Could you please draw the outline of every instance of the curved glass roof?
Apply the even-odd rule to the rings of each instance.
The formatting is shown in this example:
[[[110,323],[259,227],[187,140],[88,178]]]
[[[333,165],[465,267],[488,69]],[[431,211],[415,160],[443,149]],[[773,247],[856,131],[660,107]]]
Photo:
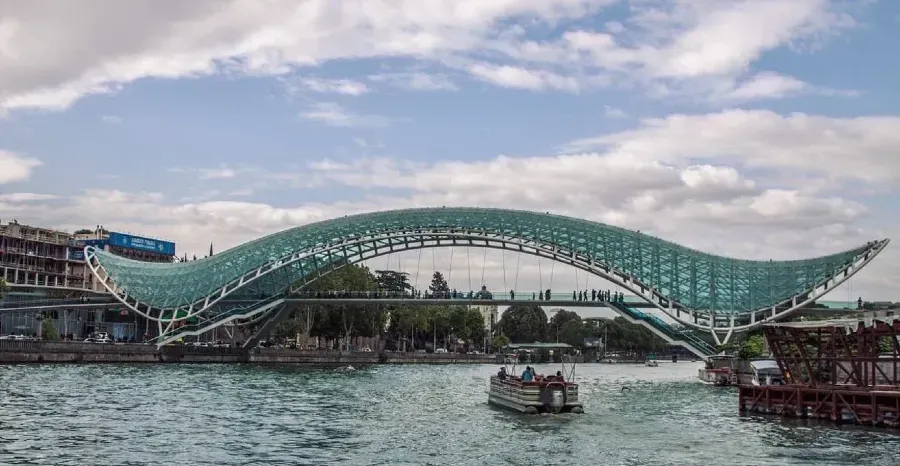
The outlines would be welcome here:
[[[254,240],[205,259],[186,263],[165,264],[138,262],[101,251],[94,253],[113,281],[133,298],[157,308],[178,308],[204,298],[245,274],[285,256],[334,243],[346,238],[414,229],[466,229],[506,235],[575,251],[633,276],[688,308],[724,312],[744,312],[766,307],[807,291],[874,246],[874,241],[854,249],[818,258],[789,261],[751,261],[712,255],[633,231],[577,218],[526,211],[472,208],[422,208],[379,212],[347,216],[297,227]],[[261,299],[281,293],[315,267],[327,266],[321,255],[280,269],[251,282],[241,290],[242,295]],[[333,260],[353,259],[355,252],[344,249]]]

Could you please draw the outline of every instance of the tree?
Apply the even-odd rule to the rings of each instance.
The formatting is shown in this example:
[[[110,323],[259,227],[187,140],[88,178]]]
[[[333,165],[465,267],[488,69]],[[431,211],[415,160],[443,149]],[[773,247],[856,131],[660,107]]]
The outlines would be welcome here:
[[[407,296],[413,288],[409,283],[408,273],[389,270],[377,270],[375,273],[375,283],[377,284],[378,290],[392,296]]]
[[[508,345],[510,342],[509,338],[505,334],[496,335],[492,340],[491,345],[495,350],[500,349]]]
[[[604,319],[598,322],[593,331],[595,336],[606,338],[605,344],[607,350],[615,351],[644,352],[660,351],[666,348],[667,343],[648,329],[640,325],[631,323],[620,316],[613,319]]]
[[[302,332],[307,336],[314,336],[332,340],[342,338],[347,346],[352,338],[360,336],[369,337],[381,336],[386,319],[386,309],[378,304],[346,305],[327,305],[307,306],[302,312],[294,311],[287,320],[279,324],[274,331],[274,337],[290,337]],[[303,292],[329,292],[337,290],[358,291],[376,291],[376,278],[367,267],[353,264],[345,265],[305,286]]]
[[[4,278],[0,278],[0,299],[4,298],[9,289],[9,287],[5,279]]]
[[[742,342],[738,349],[738,357],[742,359],[756,359],[763,356],[764,348],[764,337],[759,334],[754,334],[747,337],[745,341]]]
[[[570,321],[577,321],[580,323],[582,319],[576,312],[561,309],[551,318],[548,327],[548,333],[546,339],[549,341],[555,341],[563,326]]]
[[[546,314],[542,308],[538,306],[516,304],[509,307],[503,314],[499,323],[499,327],[502,333],[506,335],[512,342],[521,343],[531,343],[539,341],[543,339],[547,332],[547,319]]]
[[[571,319],[562,324],[559,329],[559,336],[560,342],[566,343],[574,347],[584,349],[584,339],[595,335],[592,326],[586,324],[579,318],[577,319]]]
[[[48,318],[44,318],[41,323],[41,335],[43,339],[47,341],[56,341],[60,340],[60,336],[52,320]]]
[[[433,275],[431,283],[429,287],[430,294],[435,297],[445,298],[448,297],[450,290],[448,283],[440,271],[435,271]]]

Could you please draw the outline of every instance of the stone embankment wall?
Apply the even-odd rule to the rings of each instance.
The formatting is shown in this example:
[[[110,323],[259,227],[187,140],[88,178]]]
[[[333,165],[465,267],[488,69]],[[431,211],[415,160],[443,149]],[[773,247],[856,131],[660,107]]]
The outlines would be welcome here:
[[[0,339],[0,364],[33,363],[230,363],[348,365],[385,364],[458,364],[491,363],[496,362],[493,355],[352,352],[324,351],[305,351],[286,349],[257,348],[250,350],[239,348],[208,348],[184,346],[165,346],[159,349],[155,345],[137,344],[101,344],[76,342],[13,341]]]

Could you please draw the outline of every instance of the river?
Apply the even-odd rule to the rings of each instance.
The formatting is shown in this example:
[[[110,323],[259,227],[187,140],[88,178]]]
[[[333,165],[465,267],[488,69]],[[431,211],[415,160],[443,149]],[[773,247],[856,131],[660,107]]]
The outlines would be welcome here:
[[[352,372],[310,368],[239,365],[84,365],[0,366],[0,465],[482,465],[505,464],[570,465],[893,465],[900,454],[900,437],[886,431],[763,418],[743,418],[737,415],[736,390],[705,386],[695,379],[699,363],[662,363],[656,368],[628,365],[581,365],[576,368],[586,415],[524,416],[494,409],[486,404],[487,378],[497,366],[375,366]],[[558,366],[538,366],[538,372],[556,372]]]

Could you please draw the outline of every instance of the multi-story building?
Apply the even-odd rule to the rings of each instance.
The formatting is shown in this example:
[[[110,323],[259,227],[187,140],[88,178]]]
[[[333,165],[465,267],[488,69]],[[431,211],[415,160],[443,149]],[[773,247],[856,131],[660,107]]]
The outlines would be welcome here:
[[[16,220],[4,225],[0,222],[0,276],[6,280],[9,290],[0,302],[16,307],[49,304],[58,299],[102,296],[107,290],[93,278],[85,262],[84,247],[88,245],[135,260],[155,262],[173,262],[175,258],[175,244],[167,241],[108,231],[99,226],[93,230],[80,230],[72,234],[66,232],[20,224]],[[49,314],[31,312],[0,312],[0,334],[9,333],[31,335],[40,333],[41,319],[51,318],[62,336],[79,339],[94,331],[107,331],[113,338],[126,339],[137,338],[145,333],[139,329],[147,325],[140,318],[117,306],[107,309],[84,309],[56,310]]]
[[[498,306],[485,304],[483,305],[472,305],[468,308],[476,310],[481,314],[484,320],[485,333],[482,344],[485,349],[489,348],[492,337],[495,335],[499,318]]]

